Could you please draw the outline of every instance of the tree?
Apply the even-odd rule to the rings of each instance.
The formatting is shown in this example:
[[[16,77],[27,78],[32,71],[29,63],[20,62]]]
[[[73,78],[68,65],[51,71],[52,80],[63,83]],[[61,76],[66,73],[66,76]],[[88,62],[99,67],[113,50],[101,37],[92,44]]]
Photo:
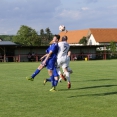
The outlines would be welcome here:
[[[46,35],[46,37],[48,41],[52,40],[52,36],[53,37],[51,32],[49,28],[49,27],[45,29]]]
[[[40,31],[40,35],[44,35],[44,30],[42,28]]]
[[[13,35],[0,35],[0,38],[4,41],[12,41],[13,37]]]
[[[40,43],[40,39],[39,36],[35,30],[30,27],[23,25],[22,25],[18,31],[16,37],[15,35],[13,41],[17,43],[29,46],[38,46],[42,43]]]
[[[48,45],[49,45],[50,41],[51,41],[53,36],[49,28],[46,28],[45,31],[45,33],[43,29],[40,30],[40,35],[41,41],[41,45],[45,45],[43,46]]]
[[[116,43],[113,41],[111,41],[110,44],[110,50],[112,53],[112,55],[114,55],[116,51]]]
[[[86,45],[87,43],[86,37],[82,37],[84,38],[80,39],[79,44],[83,44]]]

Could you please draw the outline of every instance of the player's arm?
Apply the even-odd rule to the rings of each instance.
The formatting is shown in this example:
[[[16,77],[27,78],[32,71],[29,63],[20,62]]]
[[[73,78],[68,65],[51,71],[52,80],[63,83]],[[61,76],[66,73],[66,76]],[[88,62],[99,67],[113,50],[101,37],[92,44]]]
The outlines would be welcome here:
[[[46,63],[46,62],[52,54],[56,49],[56,47],[57,46],[53,45],[52,44],[51,49],[47,55],[44,61],[43,60],[43,65],[47,64]]]
[[[47,60],[48,60],[51,55],[53,52],[54,51],[50,51],[46,56],[45,60],[43,61],[43,65],[45,65]]]
[[[72,56],[71,55],[71,51],[68,51],[68,57]]]
[[[43,59],[44,58],[49,54],[46,54],[40,58],[41,62]]]

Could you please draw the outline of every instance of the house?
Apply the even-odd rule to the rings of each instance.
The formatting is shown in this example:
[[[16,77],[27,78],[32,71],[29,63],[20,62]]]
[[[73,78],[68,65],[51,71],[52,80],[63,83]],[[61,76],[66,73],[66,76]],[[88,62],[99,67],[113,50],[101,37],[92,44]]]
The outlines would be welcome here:
[[[5,61],[3,62],[8,61],[13,62],[14,50],[15,52],[14,48],[18,45],[10,41],[4,41],[0,40],[0,52],[2,57],[0,58],[2,58],[1,61]],[[7,57],[6,58],[6,56],[7,56]]]
[[[68,38],[68,41],[67,41],[71,46],[74,45],[81,45],[83,44],[79,44],[79,42],[82,38],[87,36],[88,35],[88,31],[90,30],[87,29],[83,29],[85,30],[78,30],[66,31],[60,32],[61,39],[65,34]]]
[[[85,29],[83,30],[78,30],[66,31],[60,32],[61,39],[64,35],[66,35],[68,37],[68,41],[67,42],[69,43],[71,52],[72,52],[72,56],[74,57],[75,55],[79,61],[79,59],[82,60],[80,59],[85,59],[85,57],[88,57],[90,59],[95,59],[96,57],[95,53],[96,55],[96,48],[100,46],[101,45],[87,45],[79,44],[79,42],[83,37],[87,37],[87,36],[89,33],[89,29]],[[61,40],[60,38],[60,42]]]
[[[88,32],[87,39],[87,45],[109,45],[111,41],[117,42],[117,28],[90,28]]]
[[[89,58],[96,59],[96,49],[99,48],[101,50],[106,50],[106,46],[105,48],[106,45],[110,45],[110,43],[111,41],[116,42],[117,42],[117,28],[89,28],[91,29],[79,30],[65,32],[61,32],[60,35],[61,37],[65,35],[68,36],[68,43],[70,44],[73,55],[75,52],[77,55],[82,52],[85,54],[83,55],[88,55],[92,56]],[[86,37],[87,41],[87,44],[86,45],[78,44],[78,42],[84,37]],[[101,57],[104,59],[107,57],[105,56],[107,55],[101,55],[106,57]],[[76,48],[72,49],[74,46],[78,46]]]
[[[105,45],[109,45],[111,41],[113,41],[117,43],[117,28],[89,28],[91,29],[78,30],[66,31],[60,32],[60,34],[61,38],[65,35],[68,37],[68,42],[70,45],[70,50],[72,53],[71,59],[73,60],[77,57],[78,60],[84,60],[85,58],[92,59],[96,59],[100,56],[101,56],[101,59],[106,59],[106,53],[102,53],[102,54],[97,57],[97,48],[103,48],[104,50]],[[8,58],[8,61],[12,62],[15,61],[23,62],[24,61],[28,61],[28,53],[32,53],[34,52],[36,56],[35,59],[37,61],[38,61],[40,57],[44,54],[45,54],[45,49],[46,51],[47,46],[26,46],[18,45],[10,41],[4,41],[0,40],[0,57],[2,54],[2,59],[0,61],[6,61]],[[79,41],[84,37],[86,37],[87,41],[87,45],[79,44]],[[61,40],[60,38],[60,42]]]

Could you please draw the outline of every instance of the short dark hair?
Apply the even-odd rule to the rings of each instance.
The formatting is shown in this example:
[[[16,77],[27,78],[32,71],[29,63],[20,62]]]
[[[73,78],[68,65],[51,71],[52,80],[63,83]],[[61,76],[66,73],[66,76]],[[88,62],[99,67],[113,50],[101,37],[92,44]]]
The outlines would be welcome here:
[[[55,35],[57,34],[53,35],[58,39],[59,42],[60,39],[60,35]]]
[[[67,41],[68,39],[68,37],[67,36],[63,36],[62,39],[62,41]]]

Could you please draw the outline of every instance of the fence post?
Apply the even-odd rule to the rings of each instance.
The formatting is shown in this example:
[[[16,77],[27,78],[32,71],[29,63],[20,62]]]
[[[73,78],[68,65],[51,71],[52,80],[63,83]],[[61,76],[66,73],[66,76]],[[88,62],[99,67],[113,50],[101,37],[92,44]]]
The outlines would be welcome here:
[[[36,56],[36,62],[38,62],[38,56]]]
[[[105,61],[106,59],[106,51],[104,51],[103,58]]]
[[[18,62],[20,62],[20,54],[19,57]]]
[[[89,55],[88,53],[87,58],[89,61]]]

